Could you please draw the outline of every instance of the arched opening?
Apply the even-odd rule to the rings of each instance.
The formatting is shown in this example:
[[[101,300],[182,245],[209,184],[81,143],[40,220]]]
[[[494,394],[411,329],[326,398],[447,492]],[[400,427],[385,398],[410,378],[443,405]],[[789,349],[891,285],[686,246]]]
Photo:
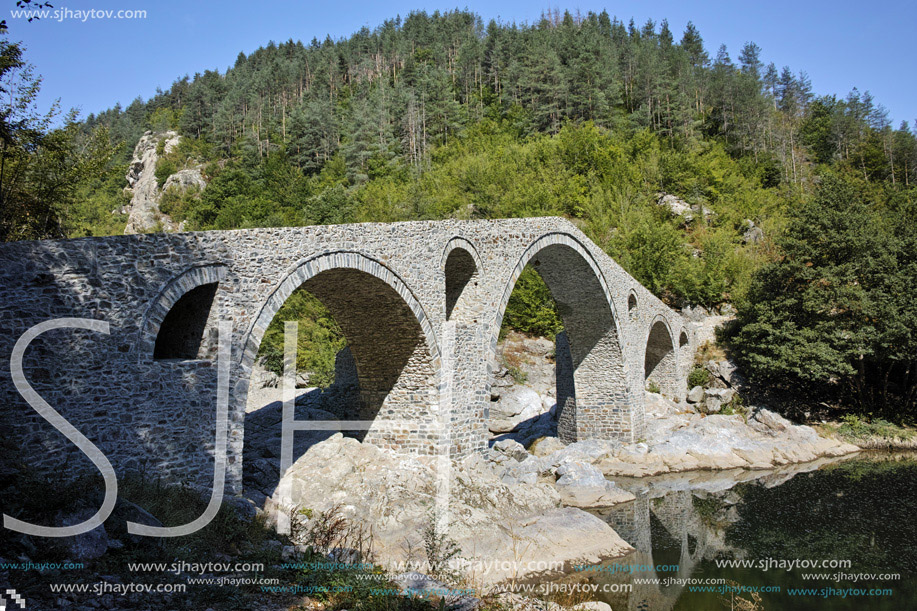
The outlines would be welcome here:
[[[558,437],[565,443],[590,438],[630,438],[635,430],[628,402],[627,385],[615,316],[604,280],[587,251],[569,236],[551,235],[533,244],[522,257],[507,287],[501,306],[501,320],[511,327],[516,316],[509,297],[514,288],[524,283],[526,275],[537,275],[549,292],[561,323],[555,338],[555,404],[551,410]],[[528,419],[537,428],[527,433],[523,423],[512,432],[524,442],[542,436],[550,436],[541,414]],[[524,307],[527,299],[520,299]]]
[[[682,331],[680,335],[679,342],[679,347],[684,349],[687,345],[688,347],[689,340],[688,336],[686,332]]]
[[[219,283],[208,283],[193,288],[180,297],[164,317],[157,334],[153,353],[154,359],[196,359],[205,357],[207,350],[204,339],[214,300]]]
[[[455,247],[448,254],[444,268],[445,278],[446,319],[467,322],[474,315],[469,306],[474,300],[474,295],[477,284],[478,269],[475,259],[469,251],[460,247]]]
[[[298,302],[312,304],[304,311],[326,319],[317,326],[314,320],[301,323],[298,344],[312,350],[330,350],[330,360],[334,363],[324,388],[297,388],[295,420],[355,421],[352,426],[344,422],[330,430],[298,430],[294,436],[293,462],[311,446],[340,429],[345,435],[405,454],[435,455],[439,436],[438,409],[439,394],[436,366],[436,345],[432,340],[428,320],[402,282],[382,264],[355,253],[336,253],[305,262],[289,275],[268,299],[250,329],[242,362],[257,371],[258,354],[282,351],[284,317],[292,310],[282,308],[285,303]],[[282,423],[281,382],[275,377],[272,401],[253,374],[249,382],[245,423],[243,474],[245,487],[260,490],[269,496],[278,480],[278,461]],[[320,343],[323,330],[340,330],[335,342]],[[302,371],[301,386],[314,383],[310,372]],[[301,332],[310,329],[306,338]]]
[[[628,311],[632,316],[636,314],[638,302],[636,296],[632,290],[628,297]]]
[[[677,385],[677,364],[673,341],[667,325],[661,320],[657,320],[652,326],[648,336],[644,362],[644,379],[647,390],[658,392],[670,397],[675,397]]]

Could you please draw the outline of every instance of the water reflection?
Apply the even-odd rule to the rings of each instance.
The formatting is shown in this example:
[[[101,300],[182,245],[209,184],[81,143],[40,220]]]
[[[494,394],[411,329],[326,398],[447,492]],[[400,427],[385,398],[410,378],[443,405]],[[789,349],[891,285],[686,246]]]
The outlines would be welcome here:
[[[728,609],[737,602],[717,592],[699,593],[688,584],[690,579],[726,578],[732,585],[779,587],[780,592],[762,593],[755,606],[735,607],[754,609],[917,609],[917,525],[916,462],[914,454],[869,454],[797,465],[771,471],[698,472],[644,479],[614,478],[617,483],[637,495],[637,500],[597,513],[637,550],[625,558],[606,563],[601,570],[568,574],[568,581],[588,581],[600,587],[628,584],[632,591],[601,594],[595,598],[608,603],[616,610],[650,611]],[[842,569],[719,568],[714,561],[726,559],[762,560],[767,559],[850,559],[852,566]],[[790,588],[827,588],[892,588],[892,596],[791,595]],[[831,574],[901,573],[901,580],[861,580],[856,582],[805,578],[811,572]]]

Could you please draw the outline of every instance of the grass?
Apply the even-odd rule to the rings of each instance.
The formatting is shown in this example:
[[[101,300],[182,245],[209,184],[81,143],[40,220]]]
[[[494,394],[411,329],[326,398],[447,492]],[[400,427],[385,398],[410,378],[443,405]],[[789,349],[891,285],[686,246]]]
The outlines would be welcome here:
[[[863,417],[853,414],[848,414],[841,418],[840,425],[825,425],[826,429],[847,441],[863,447],[873,447],[877,448],[898,446],[909,447],[917,444],[917,428],[895,424],[881,418],[873,418]]]
[[[746,423],[747,424],[749,413],[748,407],[744,405],[744,402],[740,394],[736,393],[731,401],[724,406],[722,408],[719,413],[723,415],[741,415]]]
[[[225,502],[212,522],[192,535],[170,538],[130,537],[114,515],[104,524],[110,540],[115,537],[123,544],[119,549],[111,548],[98,559],[84,561],[84,569],[66,571],[66,582],[92,584],[100,581],[160,584],[187,584],[187,592],[138,600],[120,598],[118,608],[159,608],[194,610],[211,608],[221,611],[239,611],[257,608],[309,608],[317,600],[329,611],[341,609],[376,611],[433,611],[438,601],[407,598],[391,592],[397,587],[381,568],[364,559],[352,570],[307,570],[284,566],[280,550],[294,542],[277,534],[260,514],[253,519],[244,518]],[[69,477],[65,468],[54,470],[50,476],[37,475],[22,465],[1,491],[4,512],[37,524],[55,524],[60,511],[65,514],[79,508],[98,508],[104,487],[100,476],[94,472]],[[134,474],[119,477],[119,497],[146,510],[167,527],[188,523],[202,514],[208,503],[196,489]],[[328,563],[330,548],[359,549],[363,558],[371,558],[371,536],[337,512],[306,512],[299,515],[307,526],[300,541],[307,546],[304,556],[292,561]],[[226,577],[273,580],[268,585],[311,587],[315,592],[307,595],[262,590],[262,584],[222,585],[189,584],[186,579],[201,575],[130,571],[128,563],[162,563],[169,565],[176,562],[199,563],[262,564],[263,571],[215,574],[215,578]],[[32,562],[60,562],[70,557],[64,540],[26,537],[4,528],[0,538],[0,552],[8,561],[25,556]],[[61,582],[61,574],[24,572],[16,588],[38,608],[55,604],[48,599],[49,583]],[[77,606],[96,596],[77,595],[73,599]]]
[[[707,341],[698,348],[695,354],[695,364],[701,366],[710,360],[719,361],[728,358],[723,348],[714,342]]]

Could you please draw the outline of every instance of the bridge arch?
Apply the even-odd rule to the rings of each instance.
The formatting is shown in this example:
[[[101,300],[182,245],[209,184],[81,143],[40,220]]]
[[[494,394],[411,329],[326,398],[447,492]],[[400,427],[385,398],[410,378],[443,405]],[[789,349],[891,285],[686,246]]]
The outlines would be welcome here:
[[[678,360],[679,348],[675,341],[675,336],[672,332],[669,322],[662,315],[657,315],[652,322],[646,338],[644,358],[644,384],[648,387],[652,385],[658,386],[661,393],[670,398],[679,398]]]
[[[622,345],[623,339],[615,306],[603,274],[590,252],[574,237],[565,233],[550,233],[534,241],[520,256],[507,281],[497,309],[490,349],[492,358],[496,351],[499,331],[513,288],[526,266],[531,264],[543,279],[556,303],[565,328],[563,342],[558,341],[557,372],[558,437],[567,442],[593,438],[630,438],[634,433]],[[561,347],[569,346],[569,354],[560,354]]]
[[[177,358],[194,359],[206,352],[206,346],[202,346],[205,330],[213,326],[212,314],[218,285],[227,277],[227,267],[222,264],[204,264],[189,268],[165,284],[145,312],[140,327],[140,336],[136,346],[138,360],[169,358],[172,354]],[[197,344],[194,355],[189,355],[193,343]],[[171,349],[163,350],[164,343],[172,344]]]
[[[241,362],[243,376],[249,376],[265,332],[276,314],[294,291],[302,287],[324,304],[343,331],[356,368],[359,387],[359,402],[342,419],[369,420],[374,422],[365,435],[365,441],[407,453],[433,454],[436,441],[433,429],[438,407],[439,350],[432,326],[421,305],[398,275],[379,261],[357,252],[342,251],[317,256],[299,263],[290,270],[266,299],[245,336]]]
[[[485,268],[475,246],[465,238],[456,236],[449,240],[443,252],[441,260],[441,268],[444,274],[445,284],[445,321],[472,322],[480,315],[480,299],[479,282]]]

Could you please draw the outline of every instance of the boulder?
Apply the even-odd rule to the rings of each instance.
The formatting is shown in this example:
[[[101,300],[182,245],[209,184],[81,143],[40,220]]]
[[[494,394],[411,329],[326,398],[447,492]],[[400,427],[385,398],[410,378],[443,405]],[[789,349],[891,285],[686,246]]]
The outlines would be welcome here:
[[[540,457],[547,456],[563,449],[567,446],[558,438],[554,436],[548,436],[539,438],[532,442],[529,447],[529,452],[536,457]]]
[[[105,554],[109,547],[109,538],[103,524],[89,531],[75,536],[60,539],[67,550],[68,557],[75,561],[82,562],[97,559]],[[82,508],[66,514],[59,513],[57,521],[60,526],[72,526],[83,522],[95,515],[98,510],[89,508]]]
[[[207,184],[202,175],[200,168],[193,168],[180,170],[167,178],[162,188],[163,192],[172,188],[176,189],[183,192],[188,189],[194,187],[202,191]]]
[[[559,466],[556,473],[559,477],[555,484],[563,502],[568,505],[585,508],[610,506],[619,503],[634,500],[634,495],[617,487],[614,483],[607,480],[599,469],[591,464],[578,462],[567,462]]]
[[[699,403],[704,400],[705,396],[704,388],[701,386],[694,386],[687,394],[687,402],[692,403]]]
[[[529,454],[523,445],[512,439],[504,439],[493,444],[494,451],[495,450],[502,453],[520,462],[528,458]]]
[[[551,483],[536,483],[544,459],[530,457],[520,463],[495,450],[504,462],[496,464],[476,454],[451,463],[446,535],[462,548],[462,557],[472,562],[478,559],[490,561],[495,567],[479,578],[487,584],[513,577],[513,549],[527,549],[526,560],[595,561],[620,555],[631,550],[604,521],[574,507],[561,509],[560,495]],[[386,567],[406,559],[406,542],[414,549],[424,545],[420,535],[431,522],[430,508],[442,481],[441,461],[431,457],[402,455],[337,434],[311,446],[284,476],[284,481],[266,503],[271,516],[275,507],[299,506],[323,513],[336,505],[349,522],[372,526],[374,552],[379,563]],[[516,478],[506,483],[500,480],[502,467]],[[279,498],[287,482],[290,497]]]
[[[150,545],[159,543],[162,539],[131,534],[127,530],[127,522],[133,522],[144,525],[158,527],[164,526],[158,519],[149,512],[135,503],[119,497],[112,513],[105,523],[105,528],[111,536],[134,545]]]
[[[694,218],[694,214],[690,205],[682,199],[670,194],[661,194],[657,201],[657,205],[667,208],[672,216],[680,216],[686,221],[690,222]]]
[[[535,418],[545,412],[541,395],[530,389],[523,387],[513,387],[502,392],[498,401],[491,402],[490,408],[491,420],[488,424],[491,433],[506,433],[515,430],[522,422]]]
[[[733,399],[736,393],[733,389],[707,388],[704,393],[704,400],[707,413],[717,413],[727,404]]]
[[[746,219],[745,224],[746,228],[743,234],[743,243],[748,244],[760,244],[764,239],[764,231],[759,227],[750,219]]]

